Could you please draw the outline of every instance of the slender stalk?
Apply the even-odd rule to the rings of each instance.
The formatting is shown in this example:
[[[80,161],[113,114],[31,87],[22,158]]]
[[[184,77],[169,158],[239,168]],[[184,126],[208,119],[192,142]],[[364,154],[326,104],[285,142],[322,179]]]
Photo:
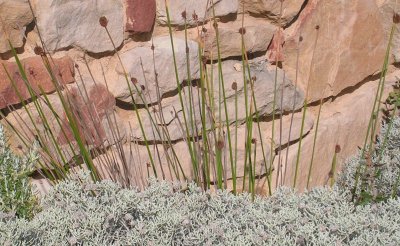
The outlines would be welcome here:
[[[309,187],[309,186],[311,178],[313,166],[315,151],[316,144],[317,140],[319,126],[320,120],[321,111],[323,102],[323,101],[322,97],[320,100],[320,104],[319,106],[317,119],[315,131],[314,135],[312,152],[311,159],[310,163],[309,168],[307,179],[307,185],[306,187],[308,191]]]

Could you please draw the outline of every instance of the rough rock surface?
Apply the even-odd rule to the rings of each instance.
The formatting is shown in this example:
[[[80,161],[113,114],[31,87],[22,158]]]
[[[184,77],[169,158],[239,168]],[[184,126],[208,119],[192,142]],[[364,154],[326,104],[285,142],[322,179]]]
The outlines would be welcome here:
[[[244,25],[244,41],[246,52],[251,53],[266,51],[276,29],[276,27],[266,22],[255,22]],[[221,57],[222,58],[237,56],[242,56],[242,38],[237,23],[222,23],[218,25],[219,37],[219,45]],[[210,28],[206,32],[202,34],[202,39],[205,43],[204,51],[207,58],[215,60],[218,59],[216,34],[214,29]]]
[[[289,24],[299,13],[304,2],[304,0],[287,1],[271,0],[241,0],[240,5],[242,11],[250,13],[252,15],[258,16],[265,17],[278,24],[281,22],[281,26],[285,26]],[[282,14],[281,11],[281,2],[282,4]],[[242,8],[244,3],[244,9]]]
[[[125,129],[119,116],[114,113],[115,100],[111,93],[101,84],[92,82],[90,79],[84,78],[84,86],[81,82],[68,86],[68,90],[64,90],[64,99],[68,101],[70,109],[69,112],[74,114],[81,139],[91,149],[102,149],[121,141],[125,136]],[[62,152],[65,160],[69,161],[77,154],[79,154],[79,148],[71,128],[66,112],[58,95],[54,94],[47,96],[51,108],[45,103],[41,103],[43,113],[46,118],[46,121],[39,115],[35,107],[31,102],[27,107],[31,114],[35,123],[33,124],[25,110],[21,109],[14,111],[7,116],[7,120],[11,122],[12,125],[16,126],[18,131],[22,132],[24,137],[32,142],[35,139],[39,141],[42,146],[47,146],[49,152],[53,157],[60,156],[56,147],[49,133],[49,129],[53,134],[54,138]],[[43,152],[43,158],[46,160],[49,155]],[[35,130],[36,125],[41,137]],[[46,163],[50,163],[47,159]]]
[[[13,62],[1,62],[2,66],[4,63],[7,73],[1,65],[0,72],[0,109],[5,108],[9,105],[17,104],[21,102],[20,98],[13,86],[13,84],[10,80],[7,74],[8,73],[14,82],[23,100],[31,99],[31,95],[20,73],[17,63]],[[39,88],[42,88],[45,93],[50,93],[55,91],[55,86],[40,56],[33,57],[21,60],[22,65],[25,70],[27,77],[31,87],[37,94],[41,94]],[[74,62],[68,57],[64,57],[59,59],[53,59],[51,63],[52,68],[57,80],[61,84],[66,84],[74,82]]]
[[[11,49],[9,45],[8,40],[9,39],[14,48],[21,48],[24,44],[24,36],[25,28],[28,24],[32,22],[33,18],[29,5],[26,0],[1,0],[0,3],[0,53],[4,53],[10,51]]]
[[[145,146],[136,144],[132,142],[123,145],[122,152],[115,147],[113,147],[107,152],[94,160],[94,164],[98,167],[101,174],[108,178],[121,182],[142,186],[145,182],[148,175],[154,176],[153,167],[149,165],[150,161],[148,152]],[[183,180],[182,169],[187,179],[193,179],[194,177],[192,162],[187,143],[183,140],[165,149],[163,145],[159,144],[150,146],[150,151],[154,161],[158,178],[164,178],[171,181],[180,179]],[[256,125],[254,125],[252,135],[255,141],[256,153],[255,170],[256,175],[262,175],[266,173],[266,163],[268,170],[270,165],[271,137],[272,122],[260,122],[260,127],[262,134],[262,142]],[[239,125],[237,131],[232,125],[231,130],[232,148],[236,149],[235,140],[237,135],[237,157],[236,161],[237,165],[236,173],[237,177],[243,177],[244,171],[246,128],[244,125]],[[301,114],[295,114],[293,121],[291,142],[298,140],[300,135],[301,119]],[[286,146],[288,139],[288,131],[290,124],[291,117],[286,115],[282,121],[282,146]],[[226,161],[226,165],[224,165],[224,172],[228,180],[232,178],[232,171],[229,162],[229,153],[228,144],[225,144],[224,150]],[[303,136],[308,134],[313,126],[313,120],[308,116],[305,121]],[[274,138],[276,143],[279,143],[279,134],[275,134]],[[179,159],[180,167],[174,159],[175,154]],[[279,123],[277,120],[276,125],[277,133],[279,133]],[[216,178],[211,170],[211,177],[215,182]],[[203,142],[200,139],[199,146],[204,146]],[[114,168],[120,172],[113,172]],[[274,148],[279,148],[276,144]],[[239,183],[237,187],[242,187]],[[266,162],[263,160],[265,156]],[[123,164],[125,160],[127,164]],[[119,173],[114,175],[111,173]]]
[[[151,31],[155,21],[156,11],[156,0],[125,0],[126,20],[125,30],[129,32],[140,33],[147,32]]]
[[[297,61],[297,54],[299,53],[298,79],[303,88],[309,87],[308,101],[312,101],[338,94],[344,89],[355,85],[381,69],[385,52],[384,33],[380,13],[374,0],[362,0],[346,1],[336,0],[332,1],[310,0],[305,8],[301,13],[296,23],[286,30],[287,37],[284,48],[285,59],[284,66],[291,78],[295,78]]]
[[[294,86],[291,80],[287,78],[282,70],[274,66],[270,66],[264,59],[256,59],[250,62],[250,69],[251,77],[254,82],[254,95],[258,113],[260,117],[272,115],[274,106],[273,105],[275,80],[276,82],[276,92],[275,111],[278,115],[282,111],[289,112],[293,109],[300,109],[304,100],[304,95],[302,91]],[[223,61],[222,67],[224,83],[224,87],[229,119],[232,122],[235,118],[235,90],[232,89],[232,84],[236,82],[238,103],[238,115],[237,119],[239,122],[245,120],[245,94],[243,77],[243,73],[242,69],[248,69],[243,67],[238,69],[237,65],[241,66],[241,62],[231,60]],[[223,101],[218,99],[218,94],[223,92],[219,90],[218,66],[214,64],[214,76],[211,80],[214,84],[214,95],[217,105],[222,108],[222,119],[225,119],[225,113]],[[248,100],[250,103],[250,86],[248,86]],[[254,111],[253,116],[257,116]]]
[[[236,61],[224,61],[222,66],[224,77],[224,87],[228,113],[228,117],[231,124],[236,121],[243,123],[246,117],[243,76],[243,72],[235,70]],[[273,108],[275,69],[271,67],[267,67],[267,62],[263,61],[259,61],[251,64],[250,68],[253,76],[257,78],[254,84],[254,92],[259,116],[262,117],[271,115]],[[181,128],[185,126],[181,103],[177,94],[174,97],[166,98],[161,101],[162,105],[162,110],[155,106],[155,111],[150,110],[153,118],[164,119],[158,124],[168,128],[169,136],[172,141],[181,139],[186,137]],[[277,70],[277,90],[275,110],[279,115],[281,109],[285,112],[290,112],[293,107],[297,109],[301,108],[304,99],[303,94],[300,90],[296,90],[292,83],[288,79],[283,80],[283,71]],[[190,92],[189,87],[185,87],[182,91],[185,109],[188,125],[190,132],[195,134],[200,132],[192,128],[191,120],[188,115],[193,111],[193,124],[197,129],[201,129],[201,120],[199,107],[201,100],[198,96],[198,91],[197,87],[192,87]],[[214,93],[215,119],[219,119],[219,108],[221,108],[221,118],[224,123],[226,119],[223,100],[219,101],[219,93],[218,68],[214,64],[214,79],[209,81],[213,82]],[[153,140],[160,141],[166,141],[166,139],[154,132],[153,125],[145,109],[140,109],[139,114],[144,126],[146,135],[149,141]],[[138,123],[138,119],[134,113],[125,112],[126,121],[131,123],[133,127],[132,137],[143,142],[143,135]],[[238,110],[236,119],[235,102],[235,91],[231,88],[234,81],[237,85],[237,99]],[[189,92],[194,96],[190,102]],[[208,125],[210,119],[207,114]],[[255,111],[252,117],[256,117]],[[283,89],[283,97],[281,96]],[[248,89],[250,92],[250,85]]]
[[[124,67],[128,75],[131,89],[137,104],[144,104],[139,95],[139,91],[148,104],[159,101],[158,96],[163,96],[164,93],[173,91],[177,89],[176,77],[170,38],[168,36],[158,37],[153,39],[154,51],[154,58],[153,56],[152,43],[149,42],[140,47],[136,47],[121,54],[123,66],[118,64],[115,71],[110,71],[113,73],[117,72],[119,76],[115,83],[109,83],[109,89],[117,99],[128,102],[132,102],[129,88],[124,75]],[[185,40],[174,38],[174,47],[177,67],[178,71],[179,83],[189,79],[187,69],[187,64],[185,44]],[[190,77],[192,80],[200,78],[199,70],[198,45],[196,42],[188,40],[190,71]]]
[[[385,32],[384,36],[387,44],[389,38],[393,22],[393,16],[395,13],[400,14],[400,2],[399,2],[395,0],[376,0],[380,11],[382,15],[382,19],[384,27]],[[391,50],[392,55],[395,62],[400,62],[400,23],[396,23],[395,25],[395,29]]]
[[[311,179],[310,183],[310,187],[327,184],[333,156],[335,151],[335,146],[340,145],[341,151],[337,157],[337,167],[335,175],[340,171],[343,163],[351,156],[357,153],[358,147],[363,146],[371,112],[378,83],[378,81],[372,81],[363,85],[353,93],[344,95],[331,102],[327,102],[323,105],[321,115],[318,132]],[[310,163],[315,132],[315,127],[303,140],[300,155],[299,173],[295,187],[301,191],[306,188],[308,172]],[[293,186],[295,168],[297,156],[298,142],[289,148],[287,169],[285,178],[278,181],[288,186]],[[388,77],[383,98],[386,98],[396,78],[394,74]],[[316,117],[317,112],[311,109],[308,112]],[[287,148],[281,152],[285,158]],[[275,160],[275,168],[277,171],[277,165],[278,157]],[[284,157],[282,163],[286,163]],[[283,171],[286,169],[283,165]]]
[[[37,18],[37,24],[47,49],[51,51],[66,49],[72,46],[94,53],[100,53],[114,50],[112,43],[105,29],[99,23],[99,18],[104,16],[108,19],[108,23],[107,27],[113,41],[117,47],[121,45],[124,35],[123,27],[124,19],[123,3],[119,0],[89,0],[85,1],[75,0],[66,1],[46,0],[35,0],[33,3],[35,14]]]
[[[184,18],[182,17],[182,13],[186,10],[187,25],[196,25],[196,22],[193,17],[194,12],[197,16],[199,22],[204,22],[212,18],[213,18],[213,8],[210,0],[173,0],[175,1],[170,1],[169,10],[171,25],[184,26],[185,24]],[[221,17],[226,16],[230,14],[236,14],[238,10],[238,0],[215,0],[214,3],[215,17]],[[168,25],[166,10],[165,5],[165,0],[157,0],[157,21],[162,25]]]

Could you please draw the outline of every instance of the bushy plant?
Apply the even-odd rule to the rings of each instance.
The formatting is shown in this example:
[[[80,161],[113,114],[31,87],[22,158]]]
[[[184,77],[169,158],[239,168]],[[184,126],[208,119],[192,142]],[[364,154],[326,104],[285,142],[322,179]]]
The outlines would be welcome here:
[[[73,180],[59,184],[43,201],[44,211],[39,213],[30,223],[23,219],[12,219],[0,222],[0,243],[18,245],[278,245],[400,245],[400,200],[388,198],[387,202],[357,207],[347,199],[347,195],[336,188],[318,188],[300,196],[290,189],[279,189],[272,197],[266,198],[256,197],[254,203],[248,194],[236,195],[223,191],[212,194],[203,190],[192,184],[183,192],[179,184],[169,184],[165,182],[154,182],[143,192],[124,188],[110,181],[92,183],[86,174],[86,181]]]
[[[37,199],[33,193],[31,185],[29,182],[29,175],[33,168],[38,157],[37,153],[33,150],[23,157],[19,157],[13,153],[7,145],[3,127],[0,124],[0,218],[13,217],[15,216],[23,218],[31,218],[38,207]]]
[[[360,167],[360,184],[351,196],[354,197],[356,202],[361,203],[365,203],[373,201],[385,200],[390,197],[398,197],[399,188],[398,190],[400,174],[400,117],[396,117],[383,125],[374,151],[370,154],[362,156],[362,153],[360,153],[348,161],[343,170],[337,182],[337,184],[341,190],[347,191],[351,190],[355,187],[355,183],[357,168]]]

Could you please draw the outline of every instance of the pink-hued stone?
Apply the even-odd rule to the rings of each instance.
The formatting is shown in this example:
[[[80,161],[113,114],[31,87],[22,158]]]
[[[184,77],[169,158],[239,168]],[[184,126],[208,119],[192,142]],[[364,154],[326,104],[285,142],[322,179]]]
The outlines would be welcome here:
[[[284,33],[282,28],[279,28],[275,33],[270,45],[267,51],[267,55],[268,59],[271,63],[282,62],[284,61],[283,47],[285,40]]]
[[[382,17],[375,0],[354,0],[350,1],[334,0],[330,1],[318,0],[309,0],[294,24],[285,30],[285,44],[283,48],[285,58],[283,66],[291,80],[297,79],[299,86],[308,92],[308,101],[310,102],[331,96],[336,96],[345,89],[356,85],[368,77],[378,72],[382,67],[386,49],[385,36]]]
[[[31,95],[20,73],[17,63],[13,62],[1,62],[0,71],[0,109],[6,108],[9,105],[21,103],[21,99],[26,100],[31,98]],[[46,93],[51,93],[55,91],[55,87],[50,75],[43,62],[42,58],[39,56],[34,56],[20,61],[25,71],[29,83],[31,87],[37,94],[41,94],[40,87]],[[59,59],[52,59],[50,62],[54,75],[60,84],[67,84],[75,82],[74,75],[74,63],[70,57],[64,57]],[[16,92],[10,79],[9,75],[14,82],[20,95],[20,97]]]
[[[71,110],[76,120],[81,139],[87,144],[97,147],[101,145],[107,138],[106,131],[103,126],[102,122],[106,117],[106,115],[112,113],[116,102],[112,95],[105,86],[99,84],[95,84],[87,88],[88,98],[85,100],[81,95],[81,93],[78,88],[71,88],[66,95],[70,103]],[[62,122],[63,122],[57,139],[61,146],[76,140],[71,129],[71,126],[65,113]]]
[[[126,23],[125,27],[128,32],[140,33],[149,32],[151,31],[155,21],[156,11],[156,4],[155,0],[125,0],[126,16]]]

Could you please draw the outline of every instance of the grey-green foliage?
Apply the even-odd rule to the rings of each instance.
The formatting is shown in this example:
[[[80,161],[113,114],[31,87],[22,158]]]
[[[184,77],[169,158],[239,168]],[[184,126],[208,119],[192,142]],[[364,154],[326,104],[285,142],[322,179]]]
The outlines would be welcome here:
[[[355,198],[360,199],[365,198],[365,194],[371,196],[369,200],[379,197],[385,199],[391,196],[393,192],[399,184],[398,181],[400,177],[400,117],[393,118],[392,126],[390,122],[384,124],[382,127],[375,150],[371,155],[370,162],[361,157],[361,153],[350,159],[349,159],[337,181],[338,187],[343,190],[348,191],[353,189],[355,185],[355,179],[357,167],[361,167],[359,183],[356,193]],[[400,194],[394,194],[397,196]]]
[[[109,181],[92,184],[86,174],[86,181],[82,183],[76,180],[60,183],[43,201],[43,211],[36,215],[34,219],[28,222],[22,219],[4,220],[0,222],[0,244],[25,245],[239,245],[400,245],[400,200],[390,199],[385,203],[356,207],[347,199],[347,195],[336,188],[318,188],[301,196],[289,189],[280,189],[270,198],[257,197],[253,203],[250,196],[245,194],[236,196],[227,192],[222,192],[212,195],[191,184],[186,192],[179,192],[180,186],[163,182],[155,182],[143,192],[122,188],[118,185]]]
[[[375,153],[372,157],[372,163],[376,163],[382,150],[381,165],[372,165],[379,174],[371,184],[370,192],[386,196],[385,202],[369,203],[364,206],[357,206],[349,200],[354,182],[355,171],[360,162],[360,157],[354,157],[347,164],[333,189],[321,187],[300,195],[289,189],[283,188],[275,192],[273,196],[268,198],[257,197],[253,203],[250,195],[244,194],[235,196],[227,192],[218,192],[212,195],[191,184],[185,192],[180,191],[180,185],[163,182],[154,182],[143,192],[124,188],[110,181],[91,183],[88,173],[82,175],[61,183],[48,195],[42,201],[43,211],[39,213],[30,221],[17,218],[0,218],[0,245],[144,245],[305,245],[400,245],[400,201],[397,196],[392,198],[391,193],[399,174],[400,119],[396,118],[388,135],[387,144],[383,144],[389,125],[384,125]]]
[[[28,176],[37,161],[38,156],[36,151],[32,150],[24,157],[19,157],[14,154],[7,145],[3,127],[0,124],[0,217],[11,217],[15,216],[25,218],[31,218],[34,214],[38,207],[38,203],[30,185]]]

